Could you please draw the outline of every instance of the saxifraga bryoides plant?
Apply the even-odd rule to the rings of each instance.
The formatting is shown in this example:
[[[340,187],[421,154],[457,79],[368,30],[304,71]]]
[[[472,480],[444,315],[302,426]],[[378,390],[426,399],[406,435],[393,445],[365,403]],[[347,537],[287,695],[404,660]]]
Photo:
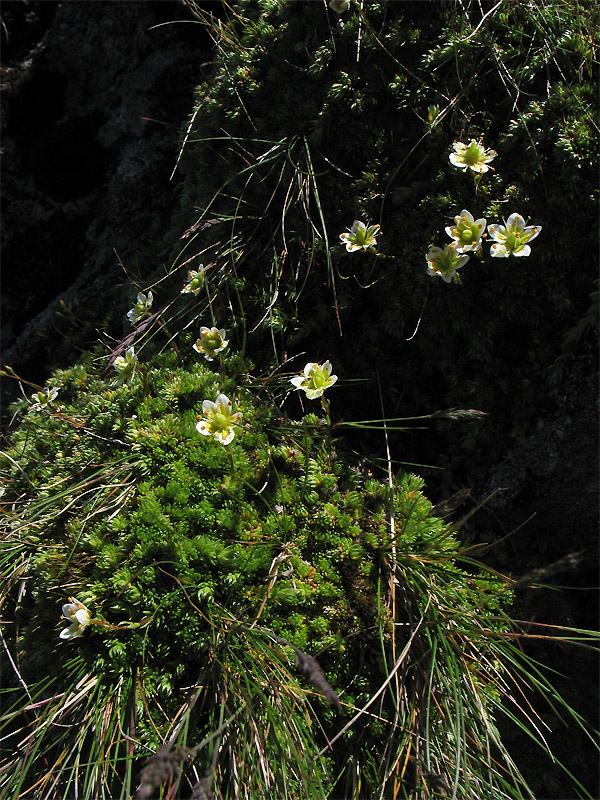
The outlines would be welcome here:
[[[204,365],[169,350],[133,372],[130,382],[115,384],[98,375],[92,359],[54,375],[55,397],[43,408],[18,407],[24,415],[2,457],[6,534],[2,540],[3,614],[16,620],[3,635],[3,789],[5,797],[151,797],[154,790],[176,797],[416,797],[444,791],[458,797],[533,797],[498,732],[497,719],[508,715],[544,749],[544,723],[530,704],[532,693],[544,696],[577,726],[581,721],[558,698],[544,673],[520,648],[527,635],[504,612],[512,581],[483,568],[463,552],[451,525],[434,515],[417,476],[400,474],[391,485],[344,463],[315,413],[294,424],[266,399],[263,384],[246,375],[236,388]],[[234,436],[228,443],[198,433],[198,420],[217,407],[203,401],[227,389],[236,413]],[[565,632],[563,638],[586,638],[585,633]]]

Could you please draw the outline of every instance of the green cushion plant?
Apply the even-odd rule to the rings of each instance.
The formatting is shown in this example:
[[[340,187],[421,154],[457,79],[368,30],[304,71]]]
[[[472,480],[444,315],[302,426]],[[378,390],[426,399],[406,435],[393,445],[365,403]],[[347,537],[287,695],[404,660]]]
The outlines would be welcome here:
[[[391,486],[349,464],[338,452],[328,423],[312,413],[292,420],[264,395],[265,384],[239,369],[237,388],[196,357],[187,356],[170,349],[144,363],[141,355],[129,361],[136,366],[119,384],[99,374],[92,358],[52,376],[52,398],[42,408],[23,399],[14,410],[23,417],[2,457],[9,530],[2,547],[6,598],[19,598],[19,611],[11,658],[3,663],[6,710],[3,731],[15,754],[6,758],[5,784],[11,795],[130,796],[139,782],[138,798],[176,782],[178,795],[206,796],[215,784],[221,797],[270,792],[291,797],[355,797],[383,788],[386,796],[402,796],[458,781],[465,798],[477,787],[501,786],[501,797],[521,797],[523,778],[499,738],[495,720],[503,702],[520,706],[512,687],[530,667],[514,642],[518,634],[504,612],[510,582],[476,564],[462,549],[451,525],[433,514],[419,477],[400,474]],[[223,387],[231,393],[234,437],[226,445],[199,430]],[[535,679],[544,694],[553,692],[542,675]],[[500,771],[488,760],[491,749],[504,765]]]
[[[218,52],[211,81],[199,87],[179,164],[186,174],[184,197],[165,239],[173,261],[152,274],[127,316],[134,329],[110,353],[92,352],[14,408],[14,422],[0,460],[6,530],[0,550],[4,606],[16,609],[15,626],[4,640],[2,725],[7,749],[0,772],[6,797],[242,797],[337,798],[438,796],[512,798],[536,797],[499,731],[504,719],[540,746],[540,757],[552,762],[536,703],[548,702],[583,736],[587,726],[559,695],[522,645],[532,633],[508,615],[514,581],[477,562],[478,548],[461,543],[458,524],[437,516],[419,476],[394,470],[388,449],[384,469],[353,454],[346,435],[353,424],[368,444],[393,442],[400,413],[434,417],[450,428],[439,462],[454,469],[462,458],[497,456],[507,432],[518,434],[532,421],[543,376],[531,372],[541,362],[558,376],[572,345],[592,324],[589,275],[567,269],[561,254],[576,260],[588,252],[593,196],[590,168],[594,126],[589,89],[593,56],[581,26],[561,38],[561,14],[574,9],[554,2],[542,18],[536,4],[498,3],[485,14],[436,3],[425,21],[414,3],[299,3],[240,0],[225,25],[199,13],[214,34]],[[310,362],[290,382],[289,355],[303,349],[319,357],[325,345],[342,378],[338,381],[329,362]],[[573,173],[581,208],[574,210],[560,188]],[[583,798],[592,796],[566,764],[564,784]],[[486,222],[496,250],[478,264]],[[589,632],[562,630],[558,640],[592,642]],[[385,391],[385,418],[380,420],[382,396],[365,380],[377,374]],[[544,264],[544,301],[532,303]],[[457,435],[460,415],[474,421]],[[470,409],[441,415],[447,404]],[[549,168],[558,185],[543,186]],[[291,401],[292,386],[307,396]]]

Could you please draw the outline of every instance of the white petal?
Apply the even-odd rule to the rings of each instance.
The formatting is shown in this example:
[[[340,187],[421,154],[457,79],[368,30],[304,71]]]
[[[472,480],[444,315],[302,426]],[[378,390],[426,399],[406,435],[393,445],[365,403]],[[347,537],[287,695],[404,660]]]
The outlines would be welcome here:
[[[307,388],[306,390],[305,388],[306,395],[308,399],[315,399],[319,397],[323,394],[323,388],[315,389]]]
[[[509,230],[521,232],[525,229],[525,220],[519,213],[514,213],[510,215],[507,221],[507,229]]]
[[[70,621],[71,621],[77,610],[77,605],[70,603],[62,606],[62,611],[63,617]]]
[[[449,157],[450,162],[454,165],[465,170],[468,168],[464,163],[464,158],[460,155],[456,153],[451,153]]]
[[[527,226],[524,232],[528,234],[527,237],[527,241],[531,241],[538,236],[542,229],[542,226]]]
[[[90,615],[87,609],[80,609],[75,613],[75,617],[80,625],[84,627],[90,625]]]
[[[75,638],[82,635],[82,632],[79,627],[78,623],[74,623],[67,628],[61,631],[58,638],[65,639]]]
[[[219,441],[224,445],[229,444],[233,439],[235,434],[232,428],[226,431],[219,431],[215,432],[214,437],[217,441]]]
[[[491,237],[496,241],[501,242],[506,240],[507,234],[507,230],[505,226],[498,224],[490,224],[488,227],[488,232]]]
[[[503,244],[496,243],[491,246],[490,251],[490,257],[497,257],[508,258],[509,254],[506,248]]]

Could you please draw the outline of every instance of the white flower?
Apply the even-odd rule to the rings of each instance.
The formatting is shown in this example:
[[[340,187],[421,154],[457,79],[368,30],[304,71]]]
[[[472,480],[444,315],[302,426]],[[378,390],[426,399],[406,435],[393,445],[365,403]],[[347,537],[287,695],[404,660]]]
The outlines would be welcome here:
[[[31,400],[33,401],[29,408],[29,411],[37,411],[49,405],[56,397],[59,391],[56,387],[46,387],[42,391],[32,394]]]
[[[307,363],[302,374],[291,379],[290,381],[296,388],[305,392],[308,399],[315,399],[323,395],[324,391],[331,386],[337,381],[337,376],[331,374],[332,368],[331,364],[328,360],[321,364],[311,362]]]
[[[453,239],[458,253],[473,252],[477,252],[481,249],[482,241],[482,236],[486,227],[486,220],[483,218],[475,220],[470,212],[463,208],[459,216],[455,216],[455,224],[453,227],[449,226],[445,228],[446,233]]]
[[[189,293],[198,294],[203,285],[205,276],[205,268],[201,263],[198,270],[188,270],[188,278],[187,282],[181,291],[181,293]]]
[[[351,228],[346,232],[340,234],[340,240],[346,244],[347,251],[352,252],[357,250],[374,248],[377,244],[375,236],[377,235],[380,229],[380,225],[367,226],[361,221],[355,220]]]
[[[147,296],[142,293],[138,293],[136,305],[127,313],[127,317],[133,326],[144,317],[150,311],[153,301],[153,295],[150,289]]]
[[[494,224],[489,225],[488,230],[491,237],[495,242],[490,249],[490,256],[507,258],[511,255],[518,257],[530,256],[531,248],[527,243],[535,238],[542,231],[542,226],[525,226],[525,219],[517,213],[512,213],[507,221],[506,225]]]
[[[426,257],[428,268],[427,273],[432,276],[436,275],[440,276],[445,282],[450,283],[455,275],[457,270],[466,264],[469,259],[469,255],[462,255],[458,253],[454,242],[448,245],[445,245],[443,249],[436,246],[431,247]]]
[[[330,0],[329,7],[337,13],[342,14],[350,8],[350,0]]]
[[[481,141],[478,142],[472,138],[468,146],[463,143],[458,141],[453,143],[454,152],[449,155],[450,162],[455,166],[465,171],[469,169],[477,173],[483,173],[487,172],[489,168],[488,164],[497,156],[497,152],[493,150],[486,150]]]
[[[233,439],[235,434],[234,429],[243,416],[241,412],[232,412],[232,403],[225,394],[219,394],[214,402],[209,400],[203,400],[202,410],[204,418],[197,423],[196,428],[200,434],[207,436],[211,436],[222,444],[227,446]]]
[[[227,347],[228,343],[225,339],[225,330],[214,327],[210,328],[203,326],[200,329],[200,337],[193,346],[196,351],[204,356],[207,361],[212,361],[217,354],[221,352]]]
[[[59,636],[62,639],[68,639],[80,637],[85,629],[91,624],[91,613],[86,606],[73,597],[69,597],[70,603],[62,606],[62,615],[71,623],[68,628],[62,630]]]
[[[133,378],[137,364],[137,358],[132,345],[126,352],[125,357],[119,355],[115,360],[113,366],[119,375],[113,383],[113,385],[125,382],[129,385]]]

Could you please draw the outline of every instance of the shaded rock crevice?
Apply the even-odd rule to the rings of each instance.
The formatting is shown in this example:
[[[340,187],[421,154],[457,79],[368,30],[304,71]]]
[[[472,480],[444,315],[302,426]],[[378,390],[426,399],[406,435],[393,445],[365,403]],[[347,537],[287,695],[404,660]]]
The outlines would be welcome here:
[[[52,369],[68,363],[97,339],[97,329],[105,326],[112,310],[136,292],[129,277],[150,271],[174,205],[178,182],[172,175],[179,144],[179,130],[190,110],[193,88],[203,80],[203,71],[211,56],[212,44],[181,3],[135,1],[126,3],[102,2],[30,3],[28,22],[14,10],[5,17],[10,46],[4,49],[2,194],[3,202],[2,359],[26,379],[42,384]],[[13,382],[4,382],[3,408],[19,390]]]

